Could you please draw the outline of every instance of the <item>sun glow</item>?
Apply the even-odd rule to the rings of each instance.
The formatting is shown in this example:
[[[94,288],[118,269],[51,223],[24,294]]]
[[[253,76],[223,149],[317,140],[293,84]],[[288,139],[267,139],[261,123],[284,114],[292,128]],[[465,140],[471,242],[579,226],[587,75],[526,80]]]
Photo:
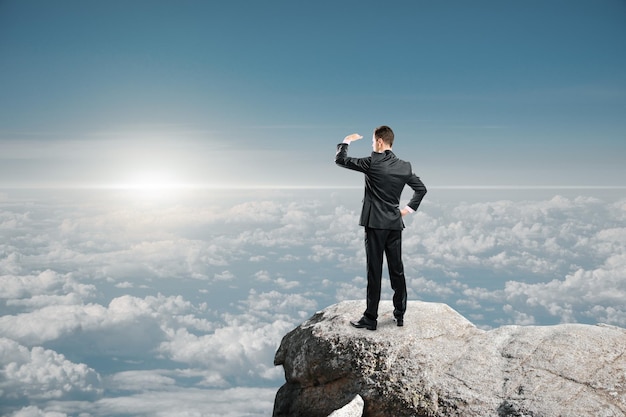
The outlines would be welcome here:
[[[161,171],[143,171],[145,172],[136,173],[130,176],[128,180],[120,183],[111,185],[110,188],[116,189],[129,192],[135,197],[144,200],[157,200],[175,197],[183,191],[188,189],[197,188],[197,186],[182,181],[174,175],[170,173]]]

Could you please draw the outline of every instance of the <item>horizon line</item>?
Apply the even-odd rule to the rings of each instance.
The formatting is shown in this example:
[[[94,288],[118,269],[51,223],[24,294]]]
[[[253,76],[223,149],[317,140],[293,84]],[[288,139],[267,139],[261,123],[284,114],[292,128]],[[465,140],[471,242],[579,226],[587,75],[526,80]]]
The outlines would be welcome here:
[[[122,184],[90,184],[82,185],[78,184],[56,185],[0,185],[0,190],[110,190],[129,191],[152,190],[221,190],[286,189],[363,189],[363,185],[297,185],[275,184],[235,185],[201,184],[173,183],[160,185]],[[626,189],[626,185],[516,185],[512,184],[496,185],[482,185],[431,185],[426,187],[429,189],[460,190],[530,190],[541,189],[545,190],[568,189],[598,189],[613,190]]]

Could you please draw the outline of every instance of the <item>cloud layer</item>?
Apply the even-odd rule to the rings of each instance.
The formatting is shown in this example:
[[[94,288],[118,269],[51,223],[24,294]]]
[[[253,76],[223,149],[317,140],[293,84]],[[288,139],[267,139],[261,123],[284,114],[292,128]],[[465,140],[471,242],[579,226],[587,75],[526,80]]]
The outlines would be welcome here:
[[[365,289],[363,231],[357,226],[360,191],[307,190],[196,196],[169,202],[126,200],[118,196],[69,196],[22,201],[4,196],[0,206],[0,324],[1,414],[17,416],[63,416],[160,415],[219,415],[242,416],[269,414],[276,388],[282,383],[282,369],[273,366],[273,355],[283,335],[319,309],[343,299],[363,298]],[[626,327],[626,280],[626,199],[555,195],[544,199],[477,199],[466,202],[443,198],[432,191],[419,212],[406,219],[403,248],[410,298],[447,303],[485,329],[503,324],[549,324],[561,322],[603,322]],[[391,297],[388,286],[382,297]]]

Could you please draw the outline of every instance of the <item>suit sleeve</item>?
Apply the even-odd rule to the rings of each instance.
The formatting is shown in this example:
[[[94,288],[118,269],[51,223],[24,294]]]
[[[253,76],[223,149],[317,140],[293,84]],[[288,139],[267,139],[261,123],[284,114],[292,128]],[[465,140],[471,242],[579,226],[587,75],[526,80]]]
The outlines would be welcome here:
[[[407,182],[407,183],[414,191],[413,195],[407,206],[409,206],[412,210],[416,211],[418,208],[423,198],[427,192],[426,188],[422,181],[413,172]]]
[[[371,159],[370,157],[362,158],[355,158],[347,156],[348,147],[349,145],[345,143],[337,144],[337,149],[335,157],[335,162],[338,166],[357,171],[365,173],[369,168]]]

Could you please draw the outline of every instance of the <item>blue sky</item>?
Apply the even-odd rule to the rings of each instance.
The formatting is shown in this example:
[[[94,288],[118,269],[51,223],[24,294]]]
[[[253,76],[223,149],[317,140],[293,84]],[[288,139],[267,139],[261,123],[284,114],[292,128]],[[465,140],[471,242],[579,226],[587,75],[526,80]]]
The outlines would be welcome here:
[[[587,1],[400,1],[383,4],[371,1],[229,1],[10,1],[0,1],[0,187],[190,184],[217,186],[303,186],[356,185],[353,176],[332,166],[333,146],[349,133],[358,132],[367,137],[375,126],[388,123],[396,132],[395,153],[409,160],[427,185],[625,186],[626,172],[626,3],[615,0]],[[354,143],[352,154],[369,154],[369,142]]]

